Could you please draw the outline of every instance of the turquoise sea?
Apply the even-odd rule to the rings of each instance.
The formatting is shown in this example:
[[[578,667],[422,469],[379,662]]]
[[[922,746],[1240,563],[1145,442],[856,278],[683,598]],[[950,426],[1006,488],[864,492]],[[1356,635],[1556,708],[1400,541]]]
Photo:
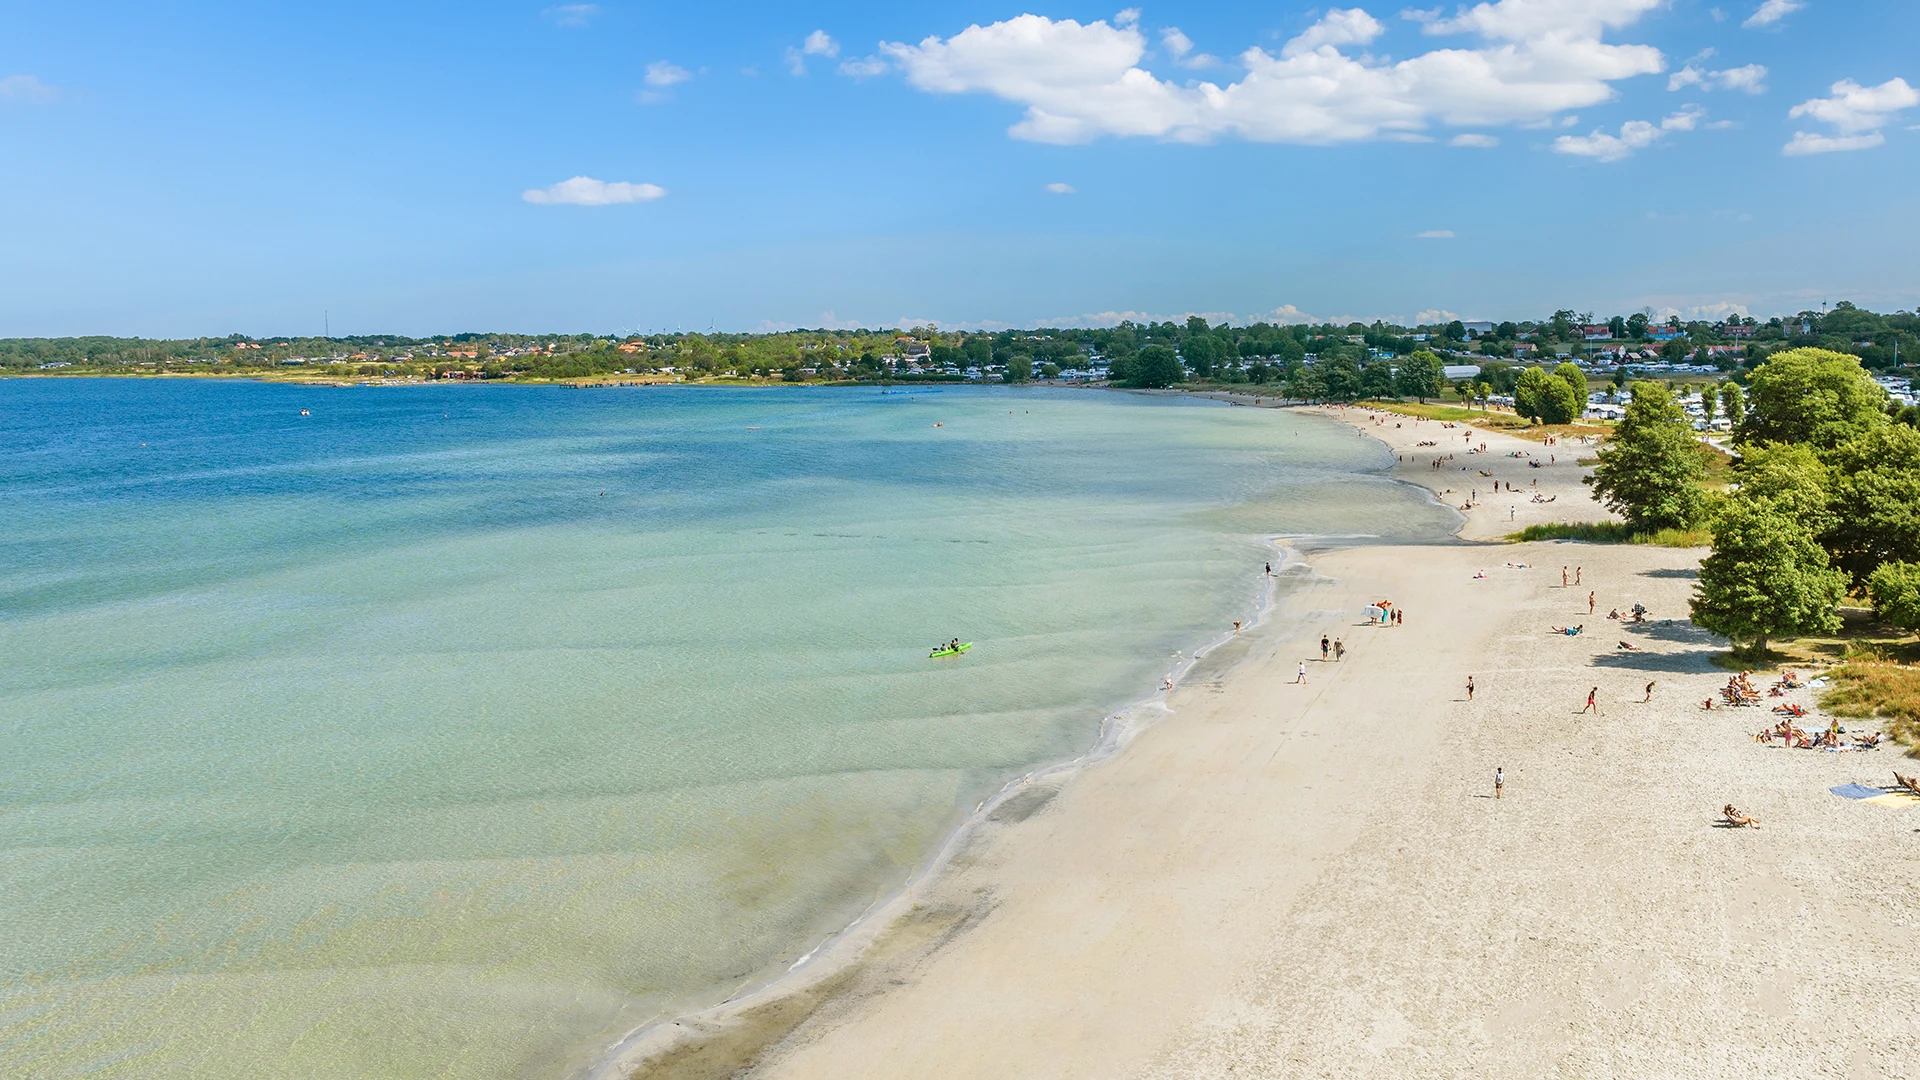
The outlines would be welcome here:
[[[15,1077],[432,1078],[569,1076],[620,1034],[786,965],[909,877],[978,800],[1016,773],[1087,750],[1105,715],[1152,692],[1174,659],[1251,614],[1274,534],[1442,537],[1455,519],[1423,494],[1381,478],[1382,448],[1323,419],[1195,401],[1087,391],[971,389],[891,395],[863,389],[320,388],[223,380],[0,380],[0,1075]],[[979,643],[962,659],[929,661],[928,647],[953,636]]]

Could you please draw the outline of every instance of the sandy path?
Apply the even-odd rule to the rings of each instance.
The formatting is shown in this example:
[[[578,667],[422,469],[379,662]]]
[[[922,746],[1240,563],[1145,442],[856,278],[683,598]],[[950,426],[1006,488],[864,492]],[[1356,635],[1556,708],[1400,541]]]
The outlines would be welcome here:
[[[1888,781],[1897,753],[1828,754],[1770,749],[1751,742],[1765,711],[1698,709],[1726,675],[1708,663],[1717,644],[1683,621],[1697,551],[1532,543],[1512,546],[1357,549],[1316,557],[1313,576],[1268,623],[1245,635],[1170,695],[1171,713],[1120,755],[1010,803],[900,921],[753,1070],[754,1077],[845,1077],[1746,1076],[1874,1078],[1919,1075],[1920,809],[1885,809],[1828,795],[1830,784]],[[1550,520],[1578,520],[1578,465],[1530,469],[1500,448],[1540,446],[1489,434],[1487,461],[1562,495]],[[1385,595],[1409,612],[1403,628],[1355,627],[1362,604]],[[1729,800],[1764,819],[1762,830],[1716,829],[1713,815]],[[1624,628],[1603,614],[1638,600],[1669,621]],[[1438,424],[1383,428],[1348,412],[1391,443],[1423,441]],[[1352,647],[1343,664],[1317,661],[1323,629]],[[1596,685],[1602,717],[1574,715]],[[1494,766],[1507,770],[1505,798],[1490,799]],[[1581,587],[1560,587],[1560,565],[1580,567]],[[1308,684],[1294,685],[1296,662],[1310,655]],[[1466,675],[1479,679],[1475,702],[1460,700]],[[1578,638],[1546,632],[1573,622],[1588,627]],[[674,1067],[641,1075],[723,1075]],[[1420,481],[1424,460],[1399,470]]]

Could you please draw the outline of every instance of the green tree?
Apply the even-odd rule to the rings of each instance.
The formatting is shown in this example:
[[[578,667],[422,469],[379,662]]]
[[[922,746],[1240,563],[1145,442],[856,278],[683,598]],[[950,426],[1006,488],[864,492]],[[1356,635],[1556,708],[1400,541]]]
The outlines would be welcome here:
[[[1885,393],[1868,375],[1853,355],[1814,348],[1799,348],[1775,354],[1750,374],[1744,417],[1737,436],[1742,442],[1806,442],[1824,452],[1856,435],[1885,424]]]
[[[1584,408],[1584,400],[1578,396],[1578,391],[1563,378],[1536,367],[1529,367],[1522,371],[1515,387],[1516,410],[1522,416],[1549,424],[1566,424],[1577,418]]]
[[[1515,408],[1519,415],[1530,420],[1540,420],[1544,415],[1544,404],[1550,378],[1547,373],[1536,367],[1528,367],[1521,371],[1514,390]]]
[[[1597,453],[1599,460],[1589,481],[1604,505],[1619,513],[1636,529],[1691,528],[1701,519],[1706,497],[1698,484],[1705,472],[1699,449],[1685,415],[1664,385],[1640,381],[1611,442]]]
[[[1713,420],[1715,415],[1718,395],[1716,388],[1711,385],[1703,386],[1700,392],[1703,418],[1708,430],[1712,430]]]
[[[1493,387],[1488,383],[1483,381],[1475,384],[1473,388],[1474,394],[1480,406],[1484,409],[1488,400],[1493,394]]]
[[[1301,365],[1288,373],[1285,383],[1285,390],[1288,396],[1310,401],[1325,400],[1328,396],[1324,379],[1318,367]]]
[[[1033,373],[1033,360],[1031,356],[1023,354],[1018,354],[1008,359],[1003,380],[1008,383],[1023,383],[1031,381]]]
[[[1755,654],[1763,654],[1771,637],[1835,631],[1841,623],[1836,609],[1845,592],[1846,574],[1830,566],[1827,553],[1801,523],[1766,499],[1742,496],[1729,501],[1715,518],[1713,551],[1702,563],[1691,607],[1692,621],[1737,643],[1750,642]]]
[[[1736,469],[1738,488],[1743,496],[1767,498],[1779,509],[1793,517],[1817,537],[1825,536],[1836,523],[1830,507],[1833,499],[1832,472],[1807,445],[1771,443],[1747,448]]]
[[[1201,333],[1189,337],[1181,346],[1181,354],[1187,368],[1197,377],[1206,378],[1211,375],[1216,363],[1215,347],[1217,340],[1208,333]]]
[[[1831,472],[1831,501],[1833,524],[1824,537],[1836,563],[1862,582],[1878,567],[1887,562],[1920,562],[1920,430],[1902,425],[1883,425],[1847,441],[1824,457]]]
[[[1324,353],[1317,365],[1326,398],[1334,401],[1349,402],[1357,399],[1361,392],[1361,373],[1356,361],[1344,352],[1334,351],[1330,359]]]
[[[1146,388],[1163,388],[1184,380],[1185,372],[1175,351],[1171,346],[1156,344],[1143,347],[1133,361],[1128,382],[1135,387]]]
[[[1907,630],[1920,630],[1920,563],[1902,562],[1889,562],[1878,567],[1868,579],[1868,588],[1875,609],[1881,619],[1890,625]]]
[[[1725,382],[1720,389],[1721,406],[1723,414],[1737,430],[1743,422],[1745,413],[1744,395],[1739,385],[1732,382]]]
[[[1392,398],[1396,392],[1396,380],[1391,366],[1388,361],[1375,359],[1366,365],[1361,374],[1361,391],[1363,396],[1376,399]]]
[[[1575,392],[1580,406],[1575,411],[1575,417],[1584,412],[1590,391],[1586,375],[1579,367],[1569,362],[1564,362],[1556,366],[1552,374],[1566,382]]]
[[[1402,361],[1395,377],[1398,393],[1402,396],[1414,397],[1423,403],[1429,398],[1440,398],[1445,383],[1444,374],[1444,365],[1437,355],[1427,350],[1417,350]]]

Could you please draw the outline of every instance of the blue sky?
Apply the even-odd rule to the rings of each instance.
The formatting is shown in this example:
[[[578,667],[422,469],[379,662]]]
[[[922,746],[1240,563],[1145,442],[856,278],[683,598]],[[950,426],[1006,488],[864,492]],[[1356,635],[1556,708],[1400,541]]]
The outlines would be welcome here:
[[[1220,318],[1529,318],[1557,308],[1771,314],[1847,299],[1890,311],[1920,298],[1920,91],[1920,4],[1879,0],[1517,0],[1432,10],[1233,3],[1114,6],[1073,3],[553,4],[128,4],[0,2],[0,336],[85,333],[196,334],[491,330],[765,329],[799,325],[1074,325],[1201,312]]]

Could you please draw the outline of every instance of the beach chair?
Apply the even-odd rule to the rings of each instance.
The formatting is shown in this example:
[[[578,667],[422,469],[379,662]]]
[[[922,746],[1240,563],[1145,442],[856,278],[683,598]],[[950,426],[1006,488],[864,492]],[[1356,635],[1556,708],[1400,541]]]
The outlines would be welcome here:
[[[1904,776],[1896,771],[1894,775],[1897,784],[1901,789],[1920,797],[1920,777]],[[1877,732],[1874,738],[1878,741]]]
[[[1723,817],[1730,827],[1740,827],[1757,828],[1761,826],[1759,820],[1738,810],[1733,804],[1727,804],[1723,809]]]

